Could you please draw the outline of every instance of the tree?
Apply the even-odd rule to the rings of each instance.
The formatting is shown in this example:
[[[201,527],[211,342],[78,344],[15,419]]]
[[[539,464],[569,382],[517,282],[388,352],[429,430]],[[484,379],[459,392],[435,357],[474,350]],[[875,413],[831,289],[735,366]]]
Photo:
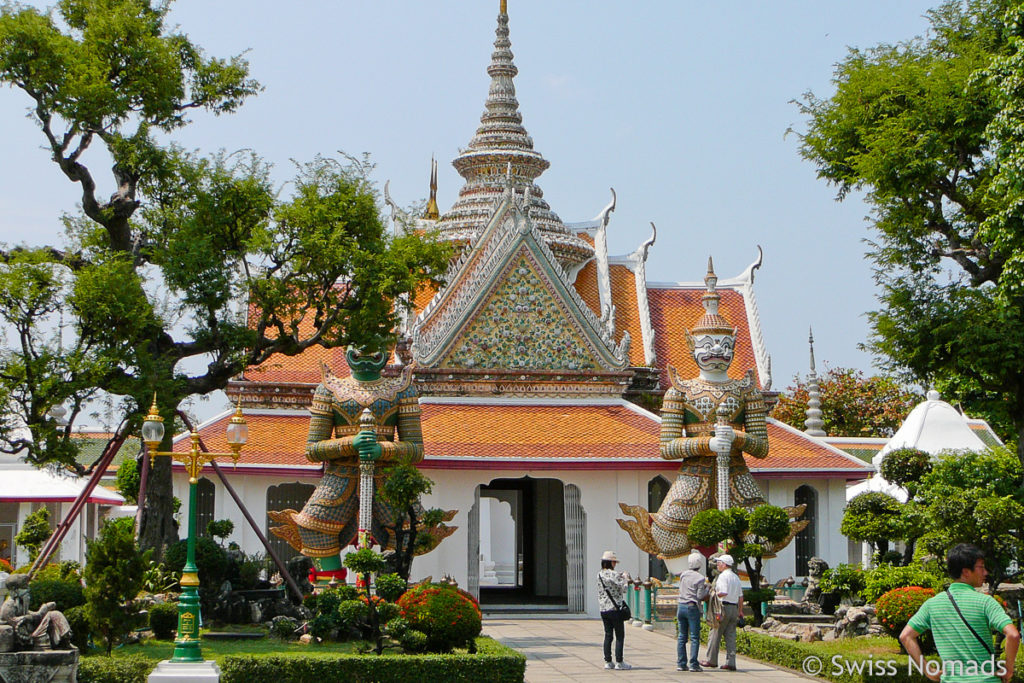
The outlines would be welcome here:
[[[890,542],[901,540],[905,534],[901,520],[902,503],[891,495],[881,492],[866,492],[853,497],[845,507],[839,531],[852,540],[869,543],[873,552],[883,556],[888,550]]]
[[[907,491],[908,501],[900,507],[900,523],[902,539],[905,543],[902,564],[909,567],[913,559],[917,541],[927,528],[922,505],[918,495],[921,481],[933,468],[932,458],[930,454],[922,450],[911,448],[900,448],[888,452],[883,458],[879,472],[885,480],[902,487]]]
[[[21,529],[15,537],[16,544],[26,548],[29,553],[29,561],[33,563],[52,532],[50,525],[50,517],[49,508],[41,507],[27,516]]]
[[[919,541],[924,550],[943,559],[949,549],[959,543],[972,543],[985,551],[989,586],[992,593],[1006,579],[1008,568],[1015,563],[1019,568],[1024,562],[1024,532],[1019,523],[1024,516],[1024,492],[1018,483],[1021,477],[1021,465],[1012,451],[1002,448],[982,452],[953,453],[941,455],[930,472],[922,477],[918,489],[918,496],[923,507],[924,532]]]
[[[401,461],[384,470],[385,479],[377,493],[380,499],[394,511],[394,524],[391,528],[396,545],[393,571],[406,581],[409,580],[413,560],[416,554],[430,551],[438,542],[430,533],[430,529],[440,525],[443,520],[444,511],[437,508],[423,510],[419,504],[421,496],[431,493],[433,482],[409,462]]]
[[[920,395],[907,389],[895,378],[883,376],[866,377],[862,371],[850,368],[829,368],[819,380],[820,399],[824,429],[830,436],[889,437],[893,435],[913,407],[924,398]],[[808,401],[807,382],[797,374],[792,385],[781,394],[771,416],[803,431]]]
[[[368,609],[368,616],[369,638],[373,644],[375,653],[381,656],[384,648],[384,639],[377,607],[379,598],[371,594],[372,577],[381,573],[386,569],[387,564],[382,555],[367,547],[345,555],[344,565],[354,571],[359,578]]]
[[[868,251],[875,264],[881,308],[869,314],[873,331],[867,347],[884,359],[886,369],[922,384],[934,384],[949,399],[959,401],[1014,437],[1019,458],[1024,462],[1024,291],[1021,286],[1024,240],[1020,239],[1024,204],[1021,200],[1021,157],[1020,52],[1022,7],[1016,0],[954,0],[928,13],[930,33],[900,44],[852,50],[834,71],[835,94],[824,100],[808,92],[797,104],[809,120],[800,145],[801,154],[817,166],[818,176],[837,187],[840,201],[853,190],[863,190],[872,209],[873,237]]]
[[[372,167],[365,158],[339,162],[321,157],[297,166],[291,197],[278,197],[268,165],[254,155],[220,153],[205,157],[165,141],[197,111],[228,114],[260,90],[243,58],[210,58],[186,36],[164,26],[170,3],[151,0],[62,0],[51,14],[11,4],[0,9],[0,81],[25,92],[48,152],[61,174],[81,189],[81,215],[65,217],[67,244],[0,248],[0,317],[18,332],[19,347],[0,350],[0,399],[14,404],[17,415],[0,426],[0,450],[26,450],[31,461],[73,464],[72,426],[83,406],[101,390],[116,400],[120,414],[137,423],[156,393],[160,413],[169,425],[183,398],[223,388],[231,377],[278,354],[295,355],[313,346],[378,345],[390,339],[396,318],[393,306],[426,281],[436,282],[447,262],[447,249],[417,233],[391,237],[382,224],[376,193],[366,177]],[[177,538],[171,512],[170,462],[158,457],[150,473],[140,536],[143,547],[160,549]],[[113,160],[109,193],[103,193],[90,156],[102,151]],[[49,410],[69,402],[68,425],[58,425]],[[68,323],[62,337],[51,332],[61,319]],[[16,429],[20,421],[29,431],[28,439]],[[170,429],[161,448],[170,450]]]
[[[713,546],[723,542],[727,543],[727,551],[736,562],[744,562],[751,587],[748,598],[753,610],[755,626],[764,620],[759,606],[764,600],[759,591],[764,559],[772,557],[780,544],[788,537],[791,527],[788,513],[780,507],[766,504],[749,511],[743,508],[731,508],[724,511],[712,508],[700,512],[691,521],[688,532],[691,542],[700,546]]]
[[[111,652],[113,645],[123,640],[136,626],[138,610],[133,600],[142,588],[144,574],[148,566],[151,551],[141,552],[136,543],[134,535],[134,520],[130,518],[120,518],[104,524],[97,539],[89,541],[86,554],[85,581],[86,612],[94,633],[100,634],[104,639],[108,657]]]

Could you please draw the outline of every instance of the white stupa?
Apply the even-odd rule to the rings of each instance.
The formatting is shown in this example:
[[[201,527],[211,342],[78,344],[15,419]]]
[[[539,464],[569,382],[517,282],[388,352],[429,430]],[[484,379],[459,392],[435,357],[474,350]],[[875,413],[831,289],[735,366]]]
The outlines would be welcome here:
[[[926,400],[914,407],[899,429],[872,459],[873,466],[879,471],[886,453],[901,448],[916,448],[934,456],[944,451],[982,451],[988,447],[971,428],[966,417],[947,402],[941,400],[939,392],[933,389],[928,392]],[[902,488],[885,480],[880,473],[847,489],[847,501],[864,492],[884,492],[903,502],[907,501],[907,492]]]

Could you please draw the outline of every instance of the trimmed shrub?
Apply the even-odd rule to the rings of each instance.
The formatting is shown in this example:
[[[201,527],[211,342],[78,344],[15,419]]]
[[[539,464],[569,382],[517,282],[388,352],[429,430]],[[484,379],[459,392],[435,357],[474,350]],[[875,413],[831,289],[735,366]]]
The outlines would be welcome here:
[[[375,586],[376,594],[389,602],[396,602],[407,589],[407,581],[397,574],[391,574],[381,574],[376,577]]]
[[[88,619],[88,614],[83,606],[76,606],[65,610],[60,610],[64,613],[72,632],[71,639],[74,646],[83,654],[88,651],[91,637],[91,630]]]
[[[81,581],[77,578],[60,579],[40,578],[31,581],[29,585],[30,595],[30,610],[37,610],[44,604],[48,602],[54,602],[57,609],[63,612],[85,604],[85,595]]]
[[[936,595],[933,589],[913,586],[894,589],[887,592],[878,599],[875,605],[877,618],[888,634],[897,638],[910,619],[927,599]]]
[[[195,555],[201,587],[217,592],[225,578],[228,570],[229,560],[226,551],[214,541],[207,537],[197,537],[195,545]],[[165,566],[180,575],[186,562],[187,556],[187,540],[181,540],[167,548],[164,557]]]
[[[886,564],[882,564],[866,573],[865,584],[862,594],[865,600],[872,603],[879,599],[882,595],[894,589],[915,586],[934,589],[941,588],[941,579],[915,565],[905,566],[894,566]]]
[[[81,657],[79,665],[77,683],[144,683],[158,662],[141,655],[132,655],[119,657],[99,656]]]
[[[526,660],[523,655],[488,638],[483,637],[476,640],[478,654],[438,654],[397,657],[369,655],[324,656],[280,655],[240,655],[226,656],[221,662],[221,683],[320,683],[337,680],[390,682],[425,681],[432,683],[476,683],[483,680],[492,683],[523,683],[525,672]]]
[[[169,640],[175,637],[177,631],[178,619],[178,604],[170,602],[155,604],[149,608],[149,625],[155,637],[160,640]]]
[[[863,594],[866,583],[865,573],[859,566],[851,564],[841,564],[827,570],[823,573],[820,585],[822,592],[836,594],[840,596],[852,598]]]
[[[419,584],[406,591],[398,601],[400,612],[413,629],[423,632],[427,637],[427,649],[432,652],[450,652],[453,648],[468,645],[480,634],[482,626],[480,609],[475,600],[468,593],[448,584]]]
[[[364,633],[369,613],[368,605],[362,600],[356,599],[354,600],[345,600],[338,605],[337,612],[337,624],[340,629],[361,637]]]

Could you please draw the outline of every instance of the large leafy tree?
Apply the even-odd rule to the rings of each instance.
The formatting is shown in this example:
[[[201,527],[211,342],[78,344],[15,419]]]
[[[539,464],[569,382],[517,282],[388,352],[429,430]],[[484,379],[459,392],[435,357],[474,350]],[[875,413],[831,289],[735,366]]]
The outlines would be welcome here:
[[[81,215],[65,217],[67,241],[59,245],[0,246],[0,317],[15,343],[0,348],[0,401],[14,413],[0,424],[0,449],[25,453],[31,461],[73,463],[72,426],[84,407],[101,391],[132,421],[155,396],[168,425],[183,398],[223,388],[233,375],[276,354],[295,355],[314,345],[382,344],[395,324],[392,303],[440,273],[448,257],[438,244],[413,234],[391,238],[383,226],[366,159],[338,162],[322,158],[298,166],[290,197],[281,198],[271,183],[268,166],[254,155],[201,154],[184,151],[170,140],[175,131],[189,123],[189,112],[231,113],[260,89],[242,58],[210,58],[186,36],[164,26],[169,3],[152,0],[61,0],[50,13],[10,4],[0,6],[0,81],[22,91],[50,156],[62,176],[80,188]],[[175,539],[168,459],[159,458],[150,477],[141,533],[142,547],[158,548]],[[67,409],[65,425],[54,418],[54,406]],[[110,160],[110,176],[97,171]]]
[[[819,176],[837,187],[839,199],[861,189],[872,208],[874,232],[868,254],[875,261],[881,308],[870,314],[874,332],[867,346],[886,360],[888,369],[939,388],[947,398],[957,400],[1009,431],[1024,462],[1024,313],[1022,214],[1022,93],[1019,44],[1024,27],[1020,0],[954,0],[929,12],[930,33],[900,44],[851,51],[834,72],[835,95],[823,100],[808,92],[798,104],[809,120],[801,141],[801,154],[816,164]]]
[[[910,411],[923,397],[908,389],[893,377],[877,376],[866,377],[862,371],[849,368],[829,368],[818,381],[824,430],[831,436],[889,437],[897,430]],[[794,381],[781,395],[771,415],[781,421],[803,430],[809,396],[807,381],[797,376]]]

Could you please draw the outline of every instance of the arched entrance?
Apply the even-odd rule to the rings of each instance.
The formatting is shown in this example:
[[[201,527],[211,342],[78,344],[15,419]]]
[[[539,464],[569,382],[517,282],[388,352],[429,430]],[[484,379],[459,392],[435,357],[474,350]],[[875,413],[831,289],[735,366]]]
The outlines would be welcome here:
[[[584,610],[583,564],[585,555],[585,514],[582,509],[579,489],[574,485],[565,485],[559,480],[524,477],[517,479],[498,479],[479,487],[469,520],[469,587],[479,593],[481,605],[492,610],[550,609],[580,612]]]

